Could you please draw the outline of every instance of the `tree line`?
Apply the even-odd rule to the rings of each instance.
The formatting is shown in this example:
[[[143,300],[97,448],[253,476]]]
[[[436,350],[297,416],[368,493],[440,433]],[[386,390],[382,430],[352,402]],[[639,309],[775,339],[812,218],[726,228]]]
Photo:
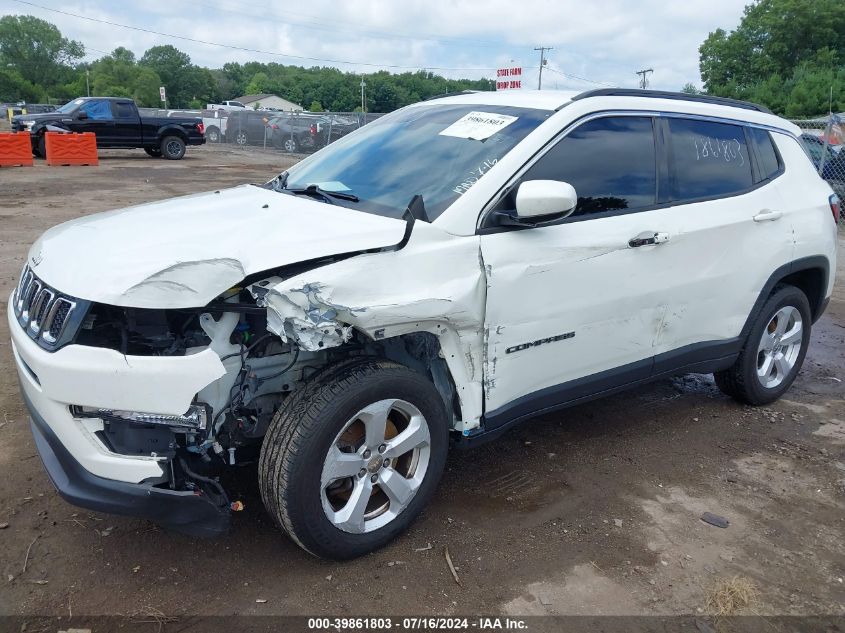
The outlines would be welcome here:
[[[845,0],[757,0],[746,6],[738,28],[730,32],[720,29],[712,31],[700,47],[700,72],[706,93],[742,99],[765,105],[776,113],[792,118],[809,117],[826,113],[845,111]]]
[[[141,106],[160,107],[159,86],[166,86],[168,107],[198,109],[207,103],[230,99],[246,94],[274,94],[313,110],[352,111],[361,109],[360,86],[361,76],[328,67],[301,67],[272,63],[250,62],[243,64],[230,62],[215,70],[193,64],[189,55],[170,45],[152,46],[140,58],[123,46],[92,62],[82,62],[86,50],[82,43],[66,38],[55,25],[36,17],[7,15],[0,18],[0,101],[13,102],[17,101],[62,103],[81,95],[131,97]],[[396,74],[381,71],[365,75],[367,111],[387,112],[431,96],[463,90],[491,90],[492,80],[448,79],[426,71]]]

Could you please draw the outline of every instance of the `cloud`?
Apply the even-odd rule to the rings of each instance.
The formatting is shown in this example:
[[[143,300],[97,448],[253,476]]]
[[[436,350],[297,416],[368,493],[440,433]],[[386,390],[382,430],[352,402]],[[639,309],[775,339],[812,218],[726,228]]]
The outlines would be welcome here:
[[[565,89],[585,89],[605,84],[632,87],[637,83],[636,69],[654,68],[650,87],[676,90],[689,80],[698,83],[698,47],[710,31],[720,27],[732,30],[738,23],[746,0],[690,0],[683,2],[606,0],[590,3],[574,0],[487,0],[483,3],[454,0],[356,0],[352,2],[317,0],[290,8],[280,4],[261,5],[247,0],[146,0],[142,3],[117,3],[106,0],[33,0],[46,7],[194,39],[277,53],[256,53],[170,38],[67,16],[8,0],[0,0],[0,13],[29,13],[55,23],[66,36],[83,41],[93,58],[122,45],[140,55],[152,45],[170,43],[188,53],[196,64],[219,68],[226,61],[273,61],[303,65],[334,65],[346,71],[372,72],[380,66],[398,72],[397,66],[454,69],[435,71],[450,77],[494,77],[493,68],[512,63],[524,66],[524,85],[533,87],[537,81],[539,57],[534,46],[551,46],[543,85]],[[343,64],[303,60],[294,56],[351,62]]]

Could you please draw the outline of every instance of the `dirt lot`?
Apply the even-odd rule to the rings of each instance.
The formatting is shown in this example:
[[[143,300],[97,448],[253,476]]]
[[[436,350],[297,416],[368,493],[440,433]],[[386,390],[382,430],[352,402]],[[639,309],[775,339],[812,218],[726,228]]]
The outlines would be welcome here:
[[[434,502],[409,532],[382,551],[347,564],[316,561],[276,531],[262,509],[251,470],[245,470],[235,481],[246,507],[227,536],[210,542],[169,534],[144,521],[95,514],[69,506],[54,492],[36,455],[11,358],[5,313],[0,320],[0,537],[0,615],[165,613],[185,619],[200,614],[584,614],[710,614],[707,597],[715,582],[736,576],[753,581],[760,595],[744,614],[845,615],[845,272],[840,264],[838,286],[827,313],[814,329],[813,343],[801,374],[786,399],[764,408],[743,407],[721,395],[708,375],[679,378],[533,420],[491,444],[468,453],[454,452]],[[29,245],[45,228],[77,216],[156,199],[268,179],[286,165],[280,154],[207,148],[190,149],[183,162],[150,159],[140,152],[106,152],[99,167],[10,169],[0,170],[0,296],[11,292]],[[730,526],[723,530],[698,520],[704,510],[729,518]],[[447,545],[462,585],[456,585],[443,557]],[[257,229],[244,222],[244,238]]]

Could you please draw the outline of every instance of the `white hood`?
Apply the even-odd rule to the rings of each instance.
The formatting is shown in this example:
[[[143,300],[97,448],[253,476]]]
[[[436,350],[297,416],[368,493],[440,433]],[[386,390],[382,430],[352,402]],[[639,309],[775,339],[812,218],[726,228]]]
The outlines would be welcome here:
[[[45,283],[70,296],[114,305],[153,308],[201,307],[251,274],[294,263],[326,256],[398,244],[404,233],[405,222],[323,203],[303,196],[295,197],[248,184],[228,190],[187,196],[84,217],[57,226],[44,233],[31,248],[27,262]]]

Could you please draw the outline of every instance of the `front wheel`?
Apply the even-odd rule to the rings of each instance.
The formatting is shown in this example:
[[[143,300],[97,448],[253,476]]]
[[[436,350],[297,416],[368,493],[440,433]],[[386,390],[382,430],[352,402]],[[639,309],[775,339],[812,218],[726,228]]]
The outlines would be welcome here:
[[[407,528],[431,498],[442,473],[448,448],[447,414],[440,394],[427,378],[409,368],[390,362],[372,359],[348,362],[326,370],[285,402],[272,421],[262,447],[259,471],[260,494],[268,511],[293,540],[315,556],[339,560],[355,558],[383,546]]]
[[[166,159],[171,160],[178,160],[184,157],[186,149],[186,144],[182,139],[176,136],[168,136],[163,139],[160,146],[161,155]]]
[[[774,290],[753,322],[740,355],[732,367],[714,374],[716,384],[724,393],[745,404],[762,405],[775,401],[787,391],[794,381],[802,365],[809,343],[811,328],[811,312],[806,295],[798,288],[788,285],[781,285]]]
[[[284,151],[291,153],[295,153],[298,149],[297,143],[295,139],[289,137],[284,140],[283,145]]]

